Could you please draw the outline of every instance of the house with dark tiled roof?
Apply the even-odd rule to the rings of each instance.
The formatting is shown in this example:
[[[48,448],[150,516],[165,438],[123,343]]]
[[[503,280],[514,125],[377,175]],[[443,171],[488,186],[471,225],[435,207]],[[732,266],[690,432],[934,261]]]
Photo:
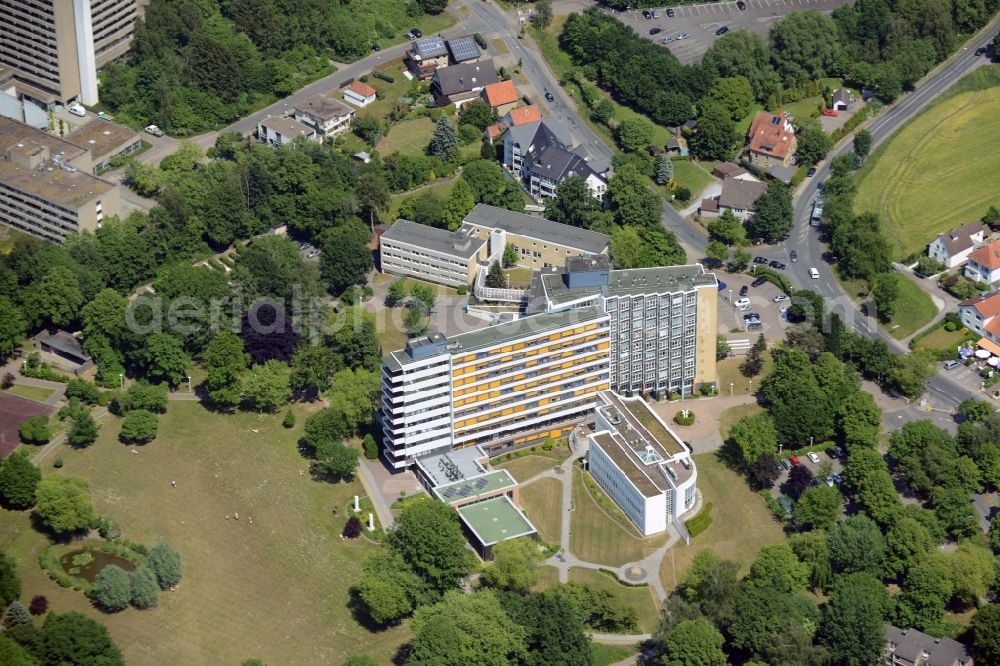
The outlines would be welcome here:
[[[989,228],[981,222],[975,221],[950,230],[940,235],[928,245],[928,256],[942,262],[950,269],[954,268],[966,262],[970,255],[976,247],[984,243],[989,234]]]
[[[839,111],[844,111],[848,110],[854,101],[854,96],[846,88],[841,88],[831,94],[831,109]]]
[[[573,148],[570,132],[563,121],[555,119],[545,119],[539,121],[510,126],[504,136],[504,154],[503,165],[514,177],[518,179],[536,200],[554,197],[559,183],[566,178],[573,175],[583,178],[594,197],[602,198],[606,191],[610,165],[605,162],[590,159],[581,146]]]
[[[915,629],[901,629],[888,624],[885,628],[886,647],[883,656],[883,663],[887,666],[974,666],[974,660],[970,650],[963,644],[949,638],[934,638]]]
[[[745,221],[752,215],[755,209],[755,202],[767,189],[767,185],[756,180],[746,180],[735,177],[726,177],[723,181],[721,192],[717,197],[703,199],[698,210],[699,215],[706,217],[715,217],[720,215],[726,210],[732,211],[740,220]]]
[[[479,61],[463,63],[437,69],[434,73],[432,79],[432,90],[437,106],[442,107],[452,104],[459,106],[473,99],[478,98],[482,90],[488,85],[498,82],[495,66],[491,58]]]
[[[794,128],[784,112],[779,115],[774,115],[762,111],[757,113],[752,122],[748,132],[748,137],[747,155],[750,162],[764,169],[776,166],[788,167],[792,165],[792,159],[797,148],[797,141]]]
[[[970,253],[964,271],[965,276],[973,280],[990,284],[1000,281],[1000,239],[977,248]]]

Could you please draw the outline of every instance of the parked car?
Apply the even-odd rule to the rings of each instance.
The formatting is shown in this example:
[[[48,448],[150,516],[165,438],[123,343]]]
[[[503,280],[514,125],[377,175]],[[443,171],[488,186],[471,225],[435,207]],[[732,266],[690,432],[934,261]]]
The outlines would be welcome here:
[[[416,36],[412,31],[410,32],[406,32],[404,35],[408,40],[412,41],[418,38]]]
[[[758,256],[753,258],[753,263],[758,264],[767,264],[768,260],[764,257]]]
[[[145,128],[145,132],[153,136],[160,137],[164,136],[164,132],[159,128],[155,125],[150,125]]]
[[[767,279],[763,277],[759,277],[751,283],[751,286],[755,288],[763,285],[767,283]]]
[[[642,15],[644,19],[649,20],[653,17],[652,16],[651,12],[647,10],[642,10]]]
[[[743,285],[745,286],[742,286],[739,292],[739,296],[742,297],[748,296],[749,288],[747,285]]]
[[[743,12],[746,8],[746,3],[742,0],[738,0],[736,4],[738,9]]]
[[[551,92],[546,90],[544,94],[545,99],[550,103],[555,101],[555,97]]]
[[[834,459],[843,457],[844,451],[842,447],[838,446],[833,446],[826,451],[829,457]]]
[[[722,26],[715,32],[716,36],[720,36],[726,34],[729,30],[728,26]]]
[[[777,303],[789,300],[788,296],[784,294],[779,294],[772,298],[772,302]]]
[[[813,176],[817,173],[817,169],[815,166],[811,167],[807,170],[807,177],[811,177]]]
[[[691,36],[687,33],[681,33],[676,36],[677,41],[678,40],[685,40],[689,38]]]
[[[820,275],[817,269],[813,267],[808,270],[811,279],[819,279]]]
[[[754,313],[748,313],[743,316],[744,322],[749,323],[759,322],[760,318],[758,314]]]
[[[417,28],[412,28],[410,32],[418,39],[423,37],[423,34],[421,30]]]
[[[674,37],[666,37],[661,40],[662,45],[663,44],[668,44],[676,40],[675,39]]]
[[[817,465],[820,461],[820,459],[818,455],[814,452],[808,452],[807,455],[808,459]]]
[[[822,111],[822,115],[832,117],[836,117],[839,115],[838,111],[831,109],[825,109]]]
[[[373,52],[377,52],[381,51],[381,46],[376,43],[372,45],[372,50]]]
[[[68,111],[72,114],[81,117],[85,117],[87,112],[85,108],[81,105],[77,103],[73,103],[68,106]]]
[[[798,256],[797,251],[793,249],[793,250],[790,251],[789,255],[791,262],[796,263],[798,258]]]
[[[796,466],[800,464],[800,459],[796,456],[790,456],[789,461],[792,465],[796,465]]]
[[[321,250],[318,248],[314,249],[308,253],[307,257],[309,258],[313,258],[321,254]]]
[[[660,17],[660,15],[658,11],[657,10],[653,10],[652,13],[652,18],[655,19],[659,19]]]
[[[840,473],[834,473],[832,476],[834,482],[837,486],[841,486],[843,482],[842,474]]]
[[[769,266],[777,270],[784,270],[787,266],[782,262],[775,260],[769,261]]]
[[[830,476],[826,476],[824,480],[829,487],[834,487],[835,483],[832,475],[828,475]]]
[[[724,282],[720,280],[719,282],[718,280],[718,291],[723,291],[727,288],[727,284]]]
[[[310,246],[311,244],[308,242],[304,242],[300,244],[299,248],[299,252],[307,250]]]
[[[792,466],[788,459],[781,459],[779,462],[784,469],[786,470],[790,470]]]
[[[756,321],[747,322],[746,327],[746,331],[761,331],[763,327],[762,323],[758,320]]]
[[[750,307],[750,300],[746,298],[741,298],[736,300],[734,304],[735,308],[742,309]]]
[[[957,360],[952,359],[944,362],[943,367],[947,370],[951,370],[959,366],[960,362]]]
[[[667,17],[674,17],[675,13],[673,8],[668,8],[667,7],[666,12]]]
[[[658,27],[653,27],[655,28],[650,29],[649,33],[650,35],[654,35],[658,34],[662,32],[662,28]]]

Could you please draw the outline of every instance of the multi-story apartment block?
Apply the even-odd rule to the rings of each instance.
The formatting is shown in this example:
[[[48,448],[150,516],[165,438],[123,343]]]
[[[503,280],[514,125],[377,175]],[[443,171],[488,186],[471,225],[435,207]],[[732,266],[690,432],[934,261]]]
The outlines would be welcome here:
[[[473,282],[479,269],[501,255],[507,245],[512,245],[518,252],[518,265],[527,268],[564,267],[569,257],[596,254],[606,254],[610,241],[607,235],[479,203],[466,217],[461,227],[453,232],[399,219],[380,236],[380,267],[383,272],[412,276],[450,286],[467,285]]]
[[[681,518],[695,507],[697,474],[690,450],[641,398],[626,399],[610,391],[598,393],[595,414],[595,432],[589,438],[587,458],[589,472],[645,537],[666,530],[670,522],[683,529]]]
[[[701,264],[641,269],[612,270],[607,256],[569,258],[564,272],[550,269],[541,273],[533,283],[528,310],[551,312],[575,308],[597,306],[609,315],[611,336],[610,365],[611,386],[614,390],[628,395],[647,394],[662,398],[671,393],[690,393],[700,385],[709,385],[716,381],[715,347],[717,331],[717,282],[714,274],[705,272]]]
[[[597,307],[589,307],[554,313],[545,313],[448,338],[438,333],[409,341],[405,349],[388,354],[383,360],[381,406],[384,453],[389,463],[398,470],[412,464],[416,458],[434,453],[479,445],[489,454],[540,439],[564,436],[592,412],[597,392],[609,388],[609,317]]]
[[[258,141],[274,146],[286,145],[294,142],[296,138],[302,137],[312,142],[318,142],[322,140],[316,132],[314,128],[290,118],[278,116],[270,117],[258,121],[257,132]]]
[[[58,243],[70,234],[86,230],[94,231],[105,217],[120,214],[121,201],[118,186],[90,174],[94,164],[90,150],[0,115],[0,222],[25,232]]]
[[[545,119],[534,122],[510,126],[503,136],[504,144],[503,166],[522,183],[532,197],[538,200],[554,197],[559,184],[570,175],[579,176],[585,181],[593,196],[600,199],[606,192],[610,165],[601,161],[589,161],[583,145],[571,149],[572,138],[563,120]]]
[[[148,0],[0,0],[0,66],[9,69],[9,79],[19,96],[32,99],[44,106],[76,100],[89,105],[98,102],[97,70],[122,55],[129,49],[135,28],[135,23]]]

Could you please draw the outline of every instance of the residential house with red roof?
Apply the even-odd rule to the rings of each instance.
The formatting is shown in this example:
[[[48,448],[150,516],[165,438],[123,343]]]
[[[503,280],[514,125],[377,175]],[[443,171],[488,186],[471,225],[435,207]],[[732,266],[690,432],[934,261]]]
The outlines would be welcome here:
[[[343,97],[346,101],[358,107],[364,107],[375,101],[377,92],[375,88],[361,81],[353,81],[344,91]]]
[[[747,154],[750,162],[761,168],[766,169],[777,166],[788,168],[792,165],[792,159],[797,148],[797,141],[794,128],[784,112],[777,116],[763,111],[757,113],[752,122],[748,134]]]
[[[498,115],[502,116],[517,106],[519,100],[517,88],[512,80],[505,80],[485,86],[481,93],[481,97],[485,103],[495,109]]]
[[[964,271],[966,277],[976,281],[992,284],[1000,280],[1000,240],[996,240],[978,248],[970,253]]]
[[[995,342],[1000,343],[1000,296],[1000,292],[992,292],[988,294],[959,303],[958,310],[959,317],[966,328]]]

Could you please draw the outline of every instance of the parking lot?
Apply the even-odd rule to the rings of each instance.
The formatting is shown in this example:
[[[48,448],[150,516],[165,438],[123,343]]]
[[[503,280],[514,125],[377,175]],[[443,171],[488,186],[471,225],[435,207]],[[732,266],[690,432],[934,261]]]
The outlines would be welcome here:
[[[744,29],[766,37],[771,24],[790,12],[814,9],[827,13],[840,6],[850,4],[850,0],[745,0],[745,10],[740,10],[735,2],[717,2],[673,7],[674,17],[667,17],[667,7],[656,8],[660,18],[644,19],[640,9],[614,13],[618,18],[631,27],[639,34],[658,43],[662,43],[663,39],[674,38],[667,46],[683,64],[688,64],[697,61],[718,37],[715,32],[725,26],[731,31]],[[654,28],[661,28],[661,32],[652,36],[648,33]],[[676,38],[683,33],[689,36],[682,39]]]
[[[752,343],[760,333],[764,333],[766,339],[771,342],[783,339],[787,323],[780,309],[788,305],[791,301],[774,302],[773,298],[784,293],[769,281],[757,287],[750,286],[755,279],[753,275],[719,273],[719,279],[726,284],[726,288],[719,293],[718,306],[718,329],[720,334],[732,339],[747,337]],[[744,316],[751,313],[759,315],[761,325],[760,329],[747,331]],[[744,310],[738,309],[735,303],[745,297],[750,303],[750,307]],[[747,286],[747,295],[741,298],[740,293],[743,286]],[[733,329],[740,329],[740,333],[735,333]]]
[[[809,470],[815,477],[814,485],[825,482],[825,476],[820,475],[822,466],[824,473],[829,466],[829,475],[842,475],[843,468],[842,459],[832,457],[828,451],[817,447],[813,452],[817,455],[819,462],[813,462],[805,454],[797,456],[798,464]],[[782,485],[789,479],[790,469],[783,469],[781,473],[771,489],[771,494],[775,497],[782,495]]]

